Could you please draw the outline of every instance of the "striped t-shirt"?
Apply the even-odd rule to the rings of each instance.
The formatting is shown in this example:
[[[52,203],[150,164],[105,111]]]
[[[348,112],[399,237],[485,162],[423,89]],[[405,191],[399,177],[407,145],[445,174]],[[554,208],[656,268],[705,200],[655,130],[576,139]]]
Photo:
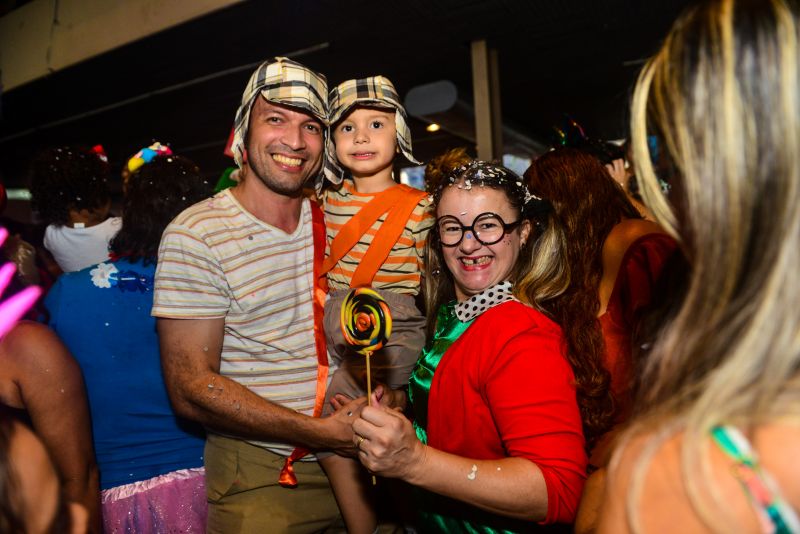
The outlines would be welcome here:
[[[313,330],[313,240],[310,201],[303,200],[300,224],[292,234],[288,234],[259,220],[240,205],[229,189],[184,210],[165,230],[160,246],[152,315],[165,318],[208,319],[225,317],[220,374],[240,383],[267,400],[309,415],[313,413],[318,365]],[[286,444],[251,442],[279,454],[288,455],[294,448]]]
[[[392,249],[388,257],[374,277],[372,287],[404,294],[417,295],[420,289],[421,275],[424,268],[424,248],[427,235],[434,222],[434,217],[430,207],[431,201],[426,195],[419,202],[413,211],[399,239]],[[322,196],[323,200],[327,237],[326,258],[330,253],[330,244],[341,228],[349,221],[351,217],[374,198],[379,193],[359,193],[351,180],[346,179],[339,188],[325,191]],[[350,288],[350,282],[358,265],[363,258],[373,239],[386,218],[385,213],[372,226],[359,241],[327,274],[330,290],[345,290]]]

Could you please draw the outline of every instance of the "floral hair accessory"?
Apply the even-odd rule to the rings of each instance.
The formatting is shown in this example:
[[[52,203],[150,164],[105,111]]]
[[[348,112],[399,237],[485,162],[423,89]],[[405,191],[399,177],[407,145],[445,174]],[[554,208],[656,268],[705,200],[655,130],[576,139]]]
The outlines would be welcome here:
[[[127,161],[127,167],[130,172],[134,172],[146,163],[150,163],[156,156],[168,155],[172,155],[173,153],[169,146],[163,145],[159,142],[155,142],[148,147],[143,148]]]
[[[98,265],[90,271],[92,283],[99,288],[110,288],[114,287],[123,292],[135,292],[146,293],[153,290],[153,276],[142,274],[132,270],[127,270],[119,271],[113,263],[103,263]]]

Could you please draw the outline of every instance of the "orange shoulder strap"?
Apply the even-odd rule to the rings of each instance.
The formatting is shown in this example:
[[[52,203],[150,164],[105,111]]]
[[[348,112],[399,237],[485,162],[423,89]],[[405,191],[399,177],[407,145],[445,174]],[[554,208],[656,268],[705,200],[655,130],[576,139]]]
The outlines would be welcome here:
[[[374,237],[367,252],[354,273],[351,287],[369,286],[377,272],[388,256],[392,248],[400,237],[414,208],[427,193],[412,188],[404,184],[397,185],[377,195],[354,215],[350,219],[340,230],[332,242],[329,256],[325,261],[322,272],[327,273],[352,249],[382,215],[388,212],[387,217]]]
[[[371,242],[370,246],[355,271],[351,281],[351,287],[370,287],[375,276],[388,257],[392,249],[401,236],[414,209],[426,193],[401,184],[400,186],[406,190],[402,201],[395,204],[391,207],[385,220]]]
[[[321,416],[326,390],[329,367],[328,363],[326,341],[323,328],[323,314],[326,294],[328,290],[327,279],[322,272],[326,243],[326,234],[323,214],[318,205],[312,199],[311,203],[314,256],[313,268],[314,282],[313,314],[314,322],[313,328],[318,365],[314,408],[312,416],[317,417]],[[279,485],[286,487],[296,487],[298,483],[292,464],[309,453],[308,449],[297,447],[286,460],[279,476]]]

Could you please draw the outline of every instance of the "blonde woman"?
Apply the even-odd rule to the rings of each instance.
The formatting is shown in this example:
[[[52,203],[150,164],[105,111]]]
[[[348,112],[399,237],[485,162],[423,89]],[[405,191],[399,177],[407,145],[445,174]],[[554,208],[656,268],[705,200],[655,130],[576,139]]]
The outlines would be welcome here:
[[[643,373],[639,415],[611,462],[599,532],[799,532],[797,512],[800,502],[800,341],[800,115],[800,35],[797,12],[783,0],[719,0],[694,6],[677,21],[658,54],[644,67],[635,91],[632,115],[634,156],[644,198],[660,223],[679,239],[691,268],[685,300],[657,341]],[[654,132],[673,163],[673,188],[669,199],[662,196],[649,158],[646,133]]]

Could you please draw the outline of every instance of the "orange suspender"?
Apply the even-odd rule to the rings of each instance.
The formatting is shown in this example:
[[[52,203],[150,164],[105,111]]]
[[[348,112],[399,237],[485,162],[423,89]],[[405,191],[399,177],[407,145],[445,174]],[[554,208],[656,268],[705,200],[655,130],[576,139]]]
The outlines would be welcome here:
[[[369,286],[402,234],[413,211],[419,202],[427,193],[412,188],[404,184],[399,184],[378,194],[355,214],[350,219],[339,231],[331,244],[330,254],[323,264],[322,273],[327,273],[352,249],[382,215],[388,212],[387,217],[374,237],[368,249],[353,275],[350,286],[355,287]]]
[[[323,314],[326,294],[328,290],[327,279],[322,271],[326,242],[326,234],[323,214],[318,205],[312,199],[311,203],[314,256],[313,266],[314,286],[313,296],[314,334],[318,364],[315,401],[313,417],[319,417],[322,412],[326,390],[329,367],[328,363],[326,341],[323,328]],[[297,447],[286,460],[279,476],[279,485],[286,487],[296,487],[298,483],[292,464],[309,453],[308,449]]]

